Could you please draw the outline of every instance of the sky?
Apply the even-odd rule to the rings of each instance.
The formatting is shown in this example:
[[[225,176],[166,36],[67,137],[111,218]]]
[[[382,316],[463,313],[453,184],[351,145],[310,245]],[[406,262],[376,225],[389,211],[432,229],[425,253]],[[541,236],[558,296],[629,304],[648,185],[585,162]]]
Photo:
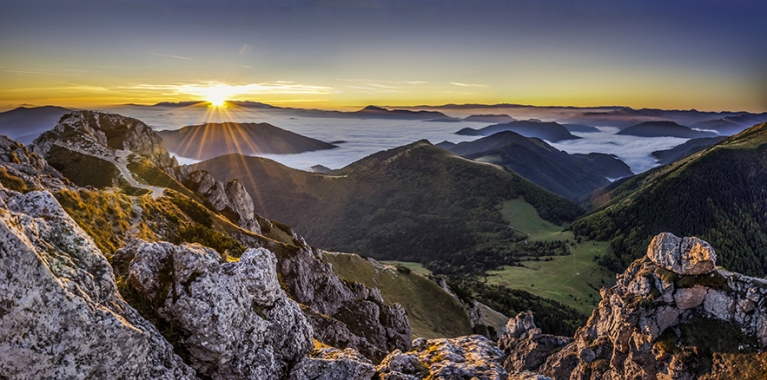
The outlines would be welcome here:
[[[208,0],[38,0],[0,0],[0,110],[25,104],[82,107],[128,103],[151,104],[163,101],[219,99],[248,100],[305,108],[355,108],[369,104],[398,106],[426,104],[464,103],[592,106],[607,105],[677,109],[767,112],[767,2],[762,0],[395,0],[286,0],[282,1]]]

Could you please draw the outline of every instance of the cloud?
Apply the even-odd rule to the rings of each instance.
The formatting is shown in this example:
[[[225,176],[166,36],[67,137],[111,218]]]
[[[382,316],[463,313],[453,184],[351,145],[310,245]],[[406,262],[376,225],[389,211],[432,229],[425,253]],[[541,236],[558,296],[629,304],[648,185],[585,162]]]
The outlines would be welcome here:
[[[484,84],[470,84],[458,82],[448,82],[452,85],[463,87],[488,87],[488,85]]]
[[[404,91],[399,89],[395,87],[377,86],[372,84],[365,86],[360,86],[352,85],[346,87],[354,90],[358,93],[369,94],[382,94],[403,93],[409,91]]]
[[[144,52],[147,54],[155,56],[172,58],[184,60],[194,60],[191,58],[181,56],[171,55],[154,53],[148,52]]]
[[[252,49],[252,47],[250,45],[246,44],[244,44],[241,48],[239,52],[240,55],[247,55]]]
[[[77,73],[87,72],[86,70],[2,70],[8,73],[13,73],[23,75],[29,74],[30,75],[42,75],[57,76],[78,77],[81,75]]]
[[[311,94],[318,95],[335,93],[333,89],[325,86],[321,86],[298,84],[287,81],[275,81],[277,82],[254,83],[239,85],[234,85],[212,82],[204,84],[138,84],[130,86],[124,86],[120,89],[139,92],[163,92],[168,95],[192,95],[200,97],[206,97],[213,93],[219,94],[228,98],[239,95],[290,94]]]
[[[597,127],[601,132],[585,133],[574,133],[582,139],[561,141],[557,143],[548,142],[556,148],[571,153],[586,153],[596,152],[614,154],[627,164],[636,175],[657,166],[657,160],[650,155],[651,151],[669,149],[685,142],[687,139],[668,137],[654,137],[650,138],[622,135],[615,135],[620,129],[612,127]]]
[[[89,92],[91,93],[95,92],[102,93],[110,92],[113,90],[103,87],[99,86],[95,86],[76,84],[68,84],[63,86],[42,87],[26,88],[19,88],[4,90],[6,92],[20,92],[22,93],[34,91],[64,92],[79,93]]]
[[[425,81],[399,81],[385,80],[363,79],[336,79],[340,81],[362,83],[371,85],[374,84],[397,85],[401,85],[405,84],[410,85],[421,85],[429,83]]]

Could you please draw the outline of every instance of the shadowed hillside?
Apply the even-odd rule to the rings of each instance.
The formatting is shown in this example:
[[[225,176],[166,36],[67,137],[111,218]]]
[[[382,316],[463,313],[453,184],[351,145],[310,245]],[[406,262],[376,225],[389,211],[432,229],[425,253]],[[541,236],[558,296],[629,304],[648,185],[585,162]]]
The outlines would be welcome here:
[[[751,275],[764,276],[767,272],[767,191],[764,185],[767,181],[767,123],[755,126],[712,147],[674,163],[613,184],[591,198],[591,203],[600,210],[577,221],[571,227],[576,236],[610,241],[613,253],[603,257],[602,262],[617,271],[642,255],[651,237],[660,232],[667,231],[686,236],[698,236],[708,241],[716,250],[722,263],[726,268]]]
[[[264,158],[229,155],[195,164],[193,168],[206,170],[219,180],[239,178],[252,195],[258,211],[268,217],[291,225],[303,234],[310,243],[331,250],[363,253],[378,258],[422,262],[435,271],[468,273],[515,262],[515,257],[542,248],[534,244],[513,244],[525,239],[525,235],[511,230],[499,211],[503,201],[521,197],[536,208],[541,217],[559,225],[572,220],[582,212],[571,202],[542,189],[514,173],[493,165],[472,162],[433,146],[424,140],[407,146],[376,153],[328,175],[298,171]]]

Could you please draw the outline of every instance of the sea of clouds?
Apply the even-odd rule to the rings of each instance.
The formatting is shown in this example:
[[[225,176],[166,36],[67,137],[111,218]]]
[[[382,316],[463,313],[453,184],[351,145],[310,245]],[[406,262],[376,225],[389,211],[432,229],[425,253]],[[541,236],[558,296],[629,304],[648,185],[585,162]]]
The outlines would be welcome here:
[[[460,122],[436,122],[376,119],[348,119],[296,117],[282,111],[242,110],[230,112],[213,112],[203,107],[173,108],[123,106],[109,111],[140,119],[156,130],[176,129],[189,125],[196,125],[208,122],[265,122],[305,136],[336,144],[339,148],[288,155],[261,155],[290,167],[308,171],[313,165],[322,165],[332,169],[337,169],[376,152],[401,146],[424,139],[436,144],[443,141],[460,142],[473,140],[478,137],[455,135],[456,131],[464,127],[481,128],[492,123]],[[654,151],[668,149],[685,142],[687,139],[664,137],[649,138],[617,135],[618,129],[613,127],[598,127],[599,132],[585,133],[573,133],[581,139],[549,143],[558,149],[573,153],[589,153],[594,152],[614,154],[626,163],[636,175],[658,165],[650,154]],[[193,159],[177,157],[181,164],[195,163]]]

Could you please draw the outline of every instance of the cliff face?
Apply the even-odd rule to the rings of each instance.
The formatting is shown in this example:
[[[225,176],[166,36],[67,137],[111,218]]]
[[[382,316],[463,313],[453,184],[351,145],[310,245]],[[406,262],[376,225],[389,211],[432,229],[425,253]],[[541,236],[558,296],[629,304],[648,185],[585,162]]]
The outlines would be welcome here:
[[[767,371],[764,349],[767,344],[767,280],[752,278],[716,268],[716,255],[708,243],[696,238],[679,238],[665,232],[655,237],[649,247],[646,257],[635,262],[619,277],[616,286],[601,291],[603,299],[585,326],[580,328],[570,344],[544,344],[554,338],[545,338],[536,330],[531,318],[521,334],[506,333],[500,343],[510,357],[505,364],[510,371],[533,370],[555,379],[624,379],[647,378],[684,379],[729,376],[752,378]],[[529,357],[517,358],[533,345],[545,359],[531,362]],[[518,325],[523,316],[518,316],[515,320]]]
[[[112,268],[90,239],[64,211],[48,191],[34,191],[22,194],[0,187],[0,285],[0,359],[0,375],[9,378],[111,378],[120,379],[143,378],[174,379],[194,378],[194,370],[185,364],[155,327],[124,301],[117,291]]]
[[[235,262],[222,262],[221,256],[213,250],[196,245],[174,245],[166,242],[148,243],[137,240],[131,245],[116,252],[114,257],[129,263],[128,285],[147,302],[154,302],[160,305],[157,313],[160,319],[177,329],[180,336],[176,344],[188,352],[188,360],[199,375],[220,379],[258,378],[263,379],[279,379],[312,348],[312,331],[296,302],[289,299],[279,285],[276,272],[276,259],[273,253],[265,249],[249,249]]]

